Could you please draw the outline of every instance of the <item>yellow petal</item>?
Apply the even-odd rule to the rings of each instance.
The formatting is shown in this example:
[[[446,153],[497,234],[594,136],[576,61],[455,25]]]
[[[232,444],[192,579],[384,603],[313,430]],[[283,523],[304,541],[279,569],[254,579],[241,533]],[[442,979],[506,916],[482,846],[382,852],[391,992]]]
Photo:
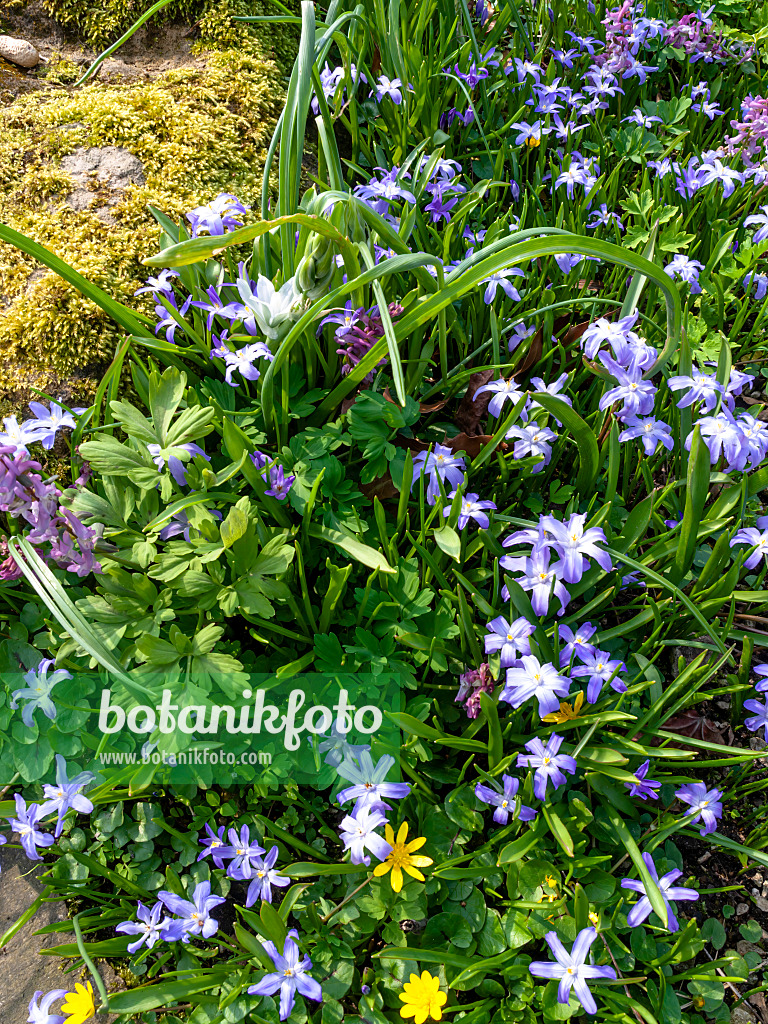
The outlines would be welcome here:
[[[448,998],[447,993],[441,992],[438,991],[432,998],[439,1006],[443,1006],[447,1001]]]
[[[403,1018],[415,1017],[417,1010],[415,1006],[411,1005],[405,1005],[400,1010],[400,1016]]]
[[[421,881],[425,881],[425,876],[418,870],[410,864],[406,864],[402,867],[409,875]],[[394,889],[394,883],[393,886]]]
[[[584,694],[581,690],[574,701],[574,710],[578,713],[582,706],[584,698]]]
[[[385,826],[385,839],[390,845],[394,845],[394,832],[390,824],[387,823]]]
[[[409,852],[417,850],[421,848],[427,841],[425,837],[420,837],[413,840],[407,844],[407,849]]]
[[[404,844],[408,833],[408,823],[404,821],[401,825],[397,834],[397,838],[396,840],[397,844]]]
[[[375,877],[380,877],[387,873],[390,869],[392,863],[385,861],[375,866],[373,873]]]
[[[431,858],[419,855],[409,857],[409,863],[418,867],[425,867],[429,866],[434,863]]]
[[[393,891],[398,893],[402,890],[403,882],[403,874],[399,866],[393,866],[391,876],[391,882]]]

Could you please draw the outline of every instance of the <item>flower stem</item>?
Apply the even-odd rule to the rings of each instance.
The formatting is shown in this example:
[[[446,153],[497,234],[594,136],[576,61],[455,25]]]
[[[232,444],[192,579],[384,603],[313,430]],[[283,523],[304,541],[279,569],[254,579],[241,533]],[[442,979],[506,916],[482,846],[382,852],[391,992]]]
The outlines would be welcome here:
[[[374,876],[373,876],[372,872],[365,881],[351,892],[326,915],[320,919],[321,923],[325,924],[339,911],[348,903],[352,900],[355,895],[368,885]]]

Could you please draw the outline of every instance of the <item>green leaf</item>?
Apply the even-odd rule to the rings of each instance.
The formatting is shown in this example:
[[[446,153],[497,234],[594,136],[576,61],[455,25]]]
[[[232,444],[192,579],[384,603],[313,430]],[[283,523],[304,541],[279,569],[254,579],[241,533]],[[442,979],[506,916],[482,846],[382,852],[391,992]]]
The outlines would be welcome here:
[[[237,541],[243,537],[247,531],[249,522],[248,515],[240,509],[236,507],[232,507],[229,512],[226,519],[221,523],[220,532],[223,546],[228,549]]]
[[[625,822],[613,807],[609,805],[604,805],[605,810],[618,837],[639,874],[645,889],[646,894],[656,914],[666,927],[667,921],[667,911],[665,903],[657,884],[651,876],[639,849]]]
[[[120,1014],[134,1014],[146,1012],[154,1009],[187,1000],[193,995],[217,988],[231,975],[229,969],[214,969],[199,973],[197,977],[189,980],[164,982],[132,989],[112,994],[109,999],[110,1011]]]
[[[572,858],[574,855],[574,846],[573,841],[567,829],[558,815],[547,809],[546,805],[542,805],[542,810],[546,819],[552,834],[568,857]]]
[[[407,947],[389,946],[372,955],[381,959],[412,960],[416,962],[450,966],[464,969],[472,964],[471,958],[447,951]]]
[[[436,543],[441,550],[455,560],[460,562],[461,552],[461,539],[454,529],[444,525],[442,528],[434,531],[433,537]]]
[[[287,928],[285,923],[277,911],[265,899],[262,904],[259,916],[261,923],[261,931],[265,938],[273,942],[278,951],[282,951],[284,947],[287,933]]]
[[[575,484],[576,491],[583,496],[592,494],[600,465],[600,455],[597,440],[593,431],[577,412],[560,399],[552,395],[536,392],[536,402],[559,419],[575,439],[579,453],[580,465]]]
[[[265,220],[228,232],[224,235],[203,236],[178,243],[153,256],[147,257],[141,262],[150,267],[181,267],[204,261],[224,249],[247,242],[273,231],[276,227],[296,225],[305,227],[334,241],[342,253],[351,249],[350,242],[326,218],[300,213]]]
[[[503,746],[502,733],[496,704],[489,694],[481,691],[480,696],[481,709],[488,725],[488,756],[489,766],[491,770],[503,759]]]
[[[630,315],[637,309],[642,292],[648,281],[647,276],[640,274],[633,274],[619,314],[620,319]],[[658,220],[651,231],[646,247],[643,252],[643,257],[652,262],[658,230]]]
[[[352,558],[373,569],[377,569],[386,573],[392,573],[396,572],[381,553],[359,541],[355,538],[340,531],[318,524],[309,526],[309,534],[317,539],[333,544],[339,548]]]
[[[405,732],[414,735],[458,749],[480,753],[486,753],[486,744],[472,739],[447,735],[428,725],[413,716],[403,712],[390,712],[385,710],[384,714]]]
[[[702,521],[709,491],[711,467],[710,453],[701,435],[700,426],[694,429],[687,469],[686,490],[686,499],[682,522],[676,532],[677,540],[674,568],[669,575],[672,582],[678,583],[682,580],[692,563],[698,541],[698,531]]]
[[[315,876],[341,875],[348,874],[360,874],[366,870],[364,865],[355,865],[347,863],[325,864],[317,864],[309,862],[296,862],[285,867],[282,872],[292,878],[303,878]]]

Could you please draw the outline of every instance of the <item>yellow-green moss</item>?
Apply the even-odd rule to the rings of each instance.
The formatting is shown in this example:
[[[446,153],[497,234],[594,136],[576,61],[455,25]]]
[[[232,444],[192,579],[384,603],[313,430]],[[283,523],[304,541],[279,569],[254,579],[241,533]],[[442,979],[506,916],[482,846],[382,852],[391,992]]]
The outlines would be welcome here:
[[[119,300],[138,306],[132,295],[146,274],[138,260],[157,248],[158,230],[146,207],[151,203],[174,217],[226,190],[253,204],[259,201],[265,153],[283,100],[282,75],[276,64],[239,51],[208,54],[203,67],[173,70],[148,83],[125,85],[94,84],[72,93],[59,88],[21,96],[0,114],[0,220],[49,248]],[[23,382],[34,383],[104,364],[113,354],[118,333],[105,315],[52,273],[41,274],[35,262],[11,246],[0,244],[0,300],[8,304],[0,313],[0,340],[4,369],[0,384],[7,392]],[[131,151],[143,163],[145,184],[129,186],[109,212],[115,223],[105,224],[91,211],[76,212],[65,202],[74,182],[58,167],[62,156],[79,147],[118,146]]]

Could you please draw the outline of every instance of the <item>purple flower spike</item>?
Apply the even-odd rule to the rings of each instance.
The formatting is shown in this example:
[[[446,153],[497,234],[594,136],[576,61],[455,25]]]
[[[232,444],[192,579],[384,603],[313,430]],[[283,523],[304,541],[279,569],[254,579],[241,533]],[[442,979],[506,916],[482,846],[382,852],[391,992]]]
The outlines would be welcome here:
[[[510,401],[513,405],[523,397],[523,393],[514,378],[507,379],[501,378],[479,387],[474,395],[473,402],[482,394],[489,393],[493,395],[488,406],[488,412],[493,416],[500,417],[505,402]]]
[[[146,943],[147,949],[152,949],[158,940],[177,941],[182,937],[183,925],[181,921],[174,921],[167,917],[160,919],[164,909],[162,902],[157,902],[151,911],[139,900],[137,908],[137,922],[129,921],[122,922],[116,926],[115,930],[120,933],[139,936],[136,940],[127,946],[127,953],[134,954]]]
[[[768,692],[768,664],[762,663],[753,666],[753,670],[756,675],[762,677],[755,685],[756,692]]]
[[[498,561],[502,569],[508,569],[523,573],[516,579],[522,589],[531,592],[531,601],[533,610],[536,615],[547,615],[552,592],[560,602],[559,614],[563,613],[571,597],[562,581],[564,574],[564,566],[562,561],[557,561],[554,565],[550,565],[550,552],[537,544],[533,545],[530,557],[514,556],[504,556]],[[501,593],[504,600],[508,599],[508,589],[505,585]]]
[[[768,703],[761,703],[759,700],[753,699],[744,702],[744,706],[747,710],[755,712],[754,716],[746,719],[745,724],[748,729],[752,731],[756,731],[760,729],[764,729],[764,737],[768,742]]]
[[[524,655],[520,666],[507,669],[506,684],[499,698],[517,708],[534,696],[538,701],[540,716],[542,720],[546,715],[559,710],[560,699],[568,696],[571,680],[559,674],[555,666],[548,663],[541,664],[534,655]]]
[[[555,790],[567,782],[565,773],[574,774],[578,765],[572,756],[558,753],[563,740],[561,736],[552,733],[545,747],[542,740],[538,736],[524,745],[530,754],[518,755],[516,766],[534,768],[534,796],[543,801],[546,796],[547,784],[551,781]]]
[[[642,856],[651,877],[658,887],[667,910],[667,927],[670,932],[675,932],[679,930],[679,923],[670,904],[670,900],[684,900],[691,901],[699,898],[698,892],[693,889],[681,887],[675,887],[672,883],[682,876],[682,871],[675,869],[659,878],[655,864],[650,854],[644,852]],[[645,886],[642,881],[626,878],[621,881],[622,888],[631,890],[642,894],[642,898],[634,905],[627,916],[627,922],[630,927],[636,927],[649,917],[653,909],[650,900],[646,894]]]
[[[301,954],[297,944],[298,934],[296,929],[291,929],[286,936],[282,955],[271,941],[264,942],[264,947],[273,961],[276,971],[268,974],[254,985],[248,988],[248,995],[271,996],[280,991],[280,1005],[279,1016],[281,1021],[287,1020],[291,1015],[295,1002],[296,992],[307,998],[318,1002],[322,1000],[322,990],[320,984],[308,974],[313,962],[307,957],[300,958]]]
[[[605,533],[601,528],[595,527],[584,529],[586,514],[572,513],[567,523],[560,522],[550,515],[545,516],[543,522],[545,528],[553,538],[553,545],[562,560],[563,577],[566,582],[573,583],[579,582],[588,566],[588,559],[593,558],[607,573],[612,567],[611,558],[606,551],[598,547],[598,543],[606,543]]]
[[[502,826],[507,824],[510,816],[515,816],[519,781],[506,774],[502,774],[503,789],[502,793],[478,782],[475,788],[475,794],[478,799],[487,804],[496,808],[493,815],[493,821]],[[521,804],[519,812],[516,816],[520,821],[532,821],[536,816],[536,811],[531,808]]]
[[[43,995],[42,990],[36,991],[28,1006],[29,1015],[27,1019],[28,1024],[65,1024],[65,1016],[51,1012],[51,1007],[53,1003],[63,998],[68,994],[68,990],[60,989],[54,989]]]
[[[284,468],[280,465],[275,466],[271,466],[269,472],[270,478],[269,482],[270,486],[265,492],[265,496],[270,496],[282,501],[286,500],[289,492],[296,478],[295,475],[284,476]]]
[[[588,676],[587,703],[596,703],[605,682],[609,680],[612,688],[619,693],[625,692],[627,687],[624,681],[615,677],[615,673],[621,670],[626,671],[626,665],[620,660],[611,658],[609,653],[601,650],[596,650],[591,654],[584,652],[579,655],[584,664],[572,668],[571,676]]]
[[[278,848],[275,844],[263,859],[259,857],[254,859],[254,873],[246,896],[246,907],[251,907],[258,899],[272,903],[272,886],[284,887],[290,884],[290,878],[279,874],[274,868],[278,854]]]
[[[29,860],[40,861],[41,857],[37,851],[37,847],[46,848],[54,844],[54,836],[43,832],[37,827],[42,814],[42,807],[34,802],[27,807],[26,802],[19,793],[15,794],[16,816],[8,818],[11,829],[19,835],[22,847]]]
[[[371,851],[381,862],[393,851],[391,845],[380,835],[375,830],[385,824],[387,820],[384,814],[379,810],[373,810],[369,807],[365,807],[355,815],[347,815],[340,823],[340,837],[343,841],[345,850],[350,850],[350,859],[352,864],[359,864],[370,865],[370,858],[365,854],[366,849]]]
[[[762,530],[755,527],[739,529],[730,542],[730,547],[745,544],[755,548],[745,560],[743,564],[746,569],[755,569],[762,559],[768,560],[768,528]],[[756,521],[760,527],[768,527],[768,517],[761,517]]]
[[[224,897],[212,896],[210,881],[203,881],[196,886],[191,901],[168,891],[158,891],[158,898],[170,912],[178,916],[183,927],[182,941],[186,943],[193,937],[211,938],[218,931],[218,921],[210,916],[210,910],[226,901]]]
[[[658,795],[655,790],[661,788],[661,783],[651,779],[647,779],[647,775],[650,768],[650,762],[647,760],[635,770],[636,783],[624,782],[625,787],[629,789],[630,796],[638,796],[645,801],[647,798],[658,799]]]
[[[688,824],[695,824],[700,819],[704,822],[704,826],[699,833],[703,836],[715,831],[717,824],[717,819],[721,817],[723,812],[722,799],[723,793],[715,788],[708,790],[704,783],[691,783],[681,787],[674,795],[680,800],[690,805],[690,812],[695,815]]]
[[[499,616],[487,624],[488,634],[484,637],[485,653],[500,652],[500,664],[502,668],[507,668],[515,664],[519,656],[530,653],[529,638],[537,627],[521,616],[510,624],[504,616]]]
[[[457,524],[458,530],[463,530],[473,518],[481,529],[488,529],[490,522],[486,510],[495,510],[497,507],[493,501],[487,500],[479,500],[479,495],[473,492],[469,492],[462,496]],[[451,510],[450,505],[443,510],[444,517],[449,517]],[[454,491],[447,497],[452,500],[457,493]]]
[[[228,832],[229,844],[221,849],[219,856],[230,860],[227,870],[229,877],[239,880],[249,880],[253,875],[255,862],[265,852],[264,848],[250,838],[250,831],[248,825],[242,825],[239,836],[235,828],[230,828]]]
[[[556,932],[552,931],[544,936],[546,942],[555,958],[556,962],[532,962],[529,966],[530,973],[536,977],[561,981],[558,990],[558,1002],[568,1004],[571,988],[584,1009],[588,1014],[596,1014],[597,1006],[587,984],[587,979],[604,978],[616,979],[616,972],[612,966],[594,966],[586,963],[589,951],[597,936],[596,928],[590,927],[583,930],[577,935],[570,954],[565,949]]]
[[[410,783],[385,782],[386,776],[396,760],[390,755],[383,755],[375,765],[368,749],[361,751],[356,761],[345,759],[337,768],[337,773],[344,779],[354,784],[340,791],[337,796],[338,803],[342,805],[351,800],[356,800],[352,814],[357,816],[364,808],[391,809],[384,799],[403,799],[409,795],[411,790]]]
[[[560,668],[564,667],[569,664],[574,652],[579,658],[583,654],[591,654],[596,651],[596,647],[588,642],[596,631],[596,627],[589,622],[578,627],[575,633],[568,625],[558,625],[558,635],[561,640],[565,639],[566,643],[560,650]]]
[[[55,838],[59,837],[63,829],[64,819],[68,810],[72,809],[79,813],[90,814],[94,808],[93,803],[80,793],[81,789],[96,778],[95,774],[91,772],[78,773],[71,781],[68,777],[66,763],[62,755],[56,754],[56,785],[45,784],[43,788],[43,792],[46,799],[40,809],[40,816],[44,817],[53,812],[57,812],[57,824],[54,834]]]

